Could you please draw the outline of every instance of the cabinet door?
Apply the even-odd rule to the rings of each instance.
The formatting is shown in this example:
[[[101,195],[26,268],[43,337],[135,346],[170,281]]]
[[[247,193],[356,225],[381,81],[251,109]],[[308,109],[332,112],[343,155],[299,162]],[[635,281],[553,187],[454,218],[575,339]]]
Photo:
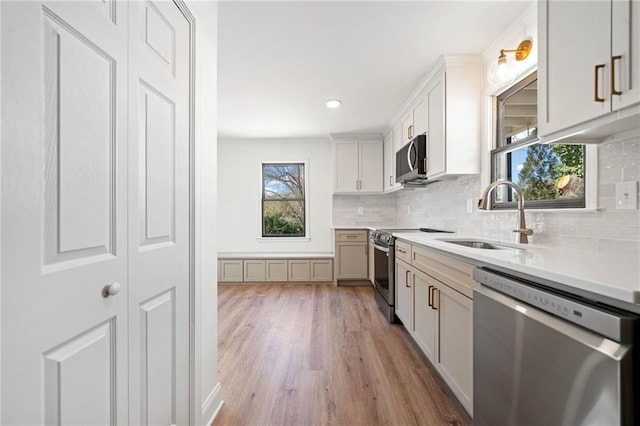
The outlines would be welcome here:
[[[615,95],[612,89],[612,109],[616,110],[640,102],[640,0],[617,0],[612,2],[612,60],[611,64],[614,68],[615,81],[612,88],[619,92],[619,95]],[[614,56],[620,56],[620,59],[613,60]]]
[[[441,174],[446,171],[445,132],[445,73],[436,79],[432,85],[430,85],[427,91],[428,126],[427,143],[427,176],[430,178]]]
[[[266,282],[266,265],[265,260],[244,260],[244,282]]]
[[[243,282],[243,260],[219,260],[218,268],[218,280],[221,282]]]
[[[292,282],[306,282],[310,280],[310,265],[309,260],[289,260],[288,265],[288,280]]]
[[[395,182],[394,164],[395,160],[395,155],[393,141],[393,132],[390,132],[385,138],[383,142],[384,153],[383,178],[383,190],[386,191],[393,189]]]
[[[414,300],[414,339],[419,346],[430,361],[435,364],[436,344],[437,309],[437,305],[431,303],[430,294],[434,294],[438,283],[435,279],[421,272],[414,269],[413,274]]]
[[[360,173],[360,179],[359,191],[364,192],[381,192],[383,189],[382,179],[383,171],[383,157],[382,141],[359,141],[359,161],[358,165]]]
[[[438,334],[439,348],[435,365],[445,381],[468,412],[472,415],[473,365],[473,332],[472,328],[473,312],[473,304],[471,299],[457,292],[449,287],[434,280],[438,286],[435,297],[435,304],[439,312],[438,323]]]
[[[288,265],[287,260],[266,260],[266,282],[286,282],[288,279]]]
[[[310,281],[315,282],[328,282],[333,280],[333,263],[331,259],[320,259],[316,260],[310,260]]]
[[[334,192],[338,193],[345,192],[357,192],[359,176],[359,169],[358,171],[359,160],[358,141],[334,141]]]
[[[417,102],[413,109],[413,114],[414,134],[415,136],[427,133],[428,129],[428,109],[427,102],[424,98],[420,98]]]
[[[573,2],[544,0],[538,3],[540,52],[539,59],[538,84],[539,130],[540,135],[546,135],[572,126],[607,113],[611,111],[610,82],[611,20],[611,2],[603,1]],[[587,48],[575,48],[583,45]]]
[[[337,266],[336,279],[367,279],[368,273],[367,242],[363,243],[338,243],[336,246],[336,256]]]
[[[413,332],[413,297],[412,278],[410,266],[403,262],[397,261],[395,271],[396,293],[395,297],[396,303],[395,309],[397,317],[401,320],[405,327],[409,332]]]
[[[401,146],[403,146],[407,143],[412,140],[415,135],[413,124],[413,111],[411,108],[403,117],[401,121],[401,135],[400,133]]]

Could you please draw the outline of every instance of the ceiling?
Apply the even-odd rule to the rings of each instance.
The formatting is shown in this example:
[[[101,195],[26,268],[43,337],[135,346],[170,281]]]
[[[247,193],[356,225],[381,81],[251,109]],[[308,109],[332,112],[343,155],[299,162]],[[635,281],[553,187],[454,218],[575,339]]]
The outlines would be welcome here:
[[[373,2],[351,1],[295,1],[273,2],[224,1],[219,3],[218,46],[218,134],[220,138],[307,138],[326,137],[331,133],[359,132],[381,132],[441,54],[481,53],[528,4],[524,1],[477,1],[377,1]],[[334,110],[326,108],[325,102],[333,97],[342,100],[342,106]]]

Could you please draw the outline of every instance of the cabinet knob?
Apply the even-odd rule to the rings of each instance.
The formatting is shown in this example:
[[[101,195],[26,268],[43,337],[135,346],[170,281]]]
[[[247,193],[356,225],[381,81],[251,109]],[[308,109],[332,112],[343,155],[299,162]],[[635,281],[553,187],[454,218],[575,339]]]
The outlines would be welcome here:
[[[118,294],[120,290],[121,285],[117,282],[114,282],[114,283],[104,286],[102,290],[102,295],[105,299],[106,298],[110,296],[114,296]]]

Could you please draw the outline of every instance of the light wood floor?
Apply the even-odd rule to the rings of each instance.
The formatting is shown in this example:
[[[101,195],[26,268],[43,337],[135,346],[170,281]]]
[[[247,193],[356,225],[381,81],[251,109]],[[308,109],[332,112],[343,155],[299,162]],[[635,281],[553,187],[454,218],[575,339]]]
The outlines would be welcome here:
[[[471,420],[419,354],[410,337],[401,326],[386,323],[375,302],[372,287],[335,287],[331,285],[229,285],[219,286],[219,375],[225,404],[214,422],[214,426],[231,425],[467,425]]]

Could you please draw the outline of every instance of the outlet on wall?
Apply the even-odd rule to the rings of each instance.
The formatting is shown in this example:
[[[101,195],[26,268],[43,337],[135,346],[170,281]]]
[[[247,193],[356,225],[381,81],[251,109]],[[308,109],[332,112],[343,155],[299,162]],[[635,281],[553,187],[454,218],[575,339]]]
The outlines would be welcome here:
[[[472,213],[473,211],[473,199],[467,199],[467,213]]]
[[[411,208],[409,204],[407,207],[407,215],[410,215],[411,213]]]
[[[359,206],[357,210],[357,214],[359,215],[363,215],[363,207],[361,206]]]
[[[629,181],[627,182],[620,182],[616,184],[615,199],[616,209],[626,209],[633,210],[637,209],[638,191],[638,181]]]

